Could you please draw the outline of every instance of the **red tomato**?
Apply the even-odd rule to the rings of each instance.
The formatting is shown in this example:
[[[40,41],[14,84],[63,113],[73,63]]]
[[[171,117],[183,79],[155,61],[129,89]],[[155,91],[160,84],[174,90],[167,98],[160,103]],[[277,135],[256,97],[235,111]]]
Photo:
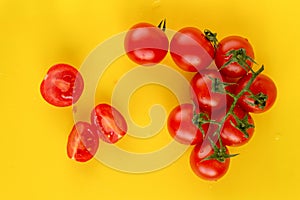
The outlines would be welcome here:
[[[68,157],[77,161],[81,162],[85,162],[91,159],[96,153],[98,149],[99,143],[99,138],[96,132],[95,132],[90,124],[85,122],[77,122],[73,127],[71,132],[68,138],[67,149],[67,153]]]
[[[218,78],[220,81],[225,82],[222,77],[218,71],[219,70],[211,69],[205,69],[195,74],[190,83],[191,85],[191,93],[193,101],[199,106],[200,110],[210,114],[214,112],[223,108],[226,108],[227,102],[229,98],[226,94],[218,93],[212,91],[212,87],[213,83],[212,79]]]
[[[172,58],[177,65],[182,69],[186,71],[193,72],[199,71],[209,66],[214,58],[215,51],[213,46],[211,43],[199,29],[192,27],[187,27],[178,31],[173,37],[170,43],[170,53]]]
[[[92,123],[95,127],[96,128],[100,138],[104,141],[110,143],[115,143],[119,140],[126,134],[127,130],[127,125],[125,120],[121,113],[118,110],[111,106],[107,104],[98,104],[93,110],[91,114],[91,121]]]
[[[249,113],[248,113],[243,110],[238,106],[236,106],[233,111],[238,120],[232,115],[229,115],[229,116],[225,121],[221,130],[220,134],[223,144],[229,146],[240,146],[246,143],[252,138],[254,130],[254,121]]]
[[[216,66],[220,69],[225,63],[229,61],[232,57],[231,55],[226,55],[232,50],[237,50],[242,48],[246,50],[246,55],[254,59],[254,53],[253,49],[251,45],[246,38],[245,38],[238,36],[229,36],[220,41],[217,48],[215,58],[215,62]],[[241,65],[236,62],[233,62],[228,65],[220,70],[221,74],[232,78],[238,78],[244,76],[250,70],[248,69],[244,69]],[[252,66],[252,63],[249,59],[245,62],[250,66]]]
[[[46,101],[51,104],[55,106],[62,107],[69,106],[73,103],[77,102],[82,93],[84,86],[83,78],[79,72],[73,67],[67,64],[56,64],[49,69],[45,77],[40,86],[40,90],[41,94]]]
[[[210,143],[203,143],[203,145],[201,144],[196,145],[193,150],[190,156],[190,165],[194,173],[201,178],[205,180],[215,181],[219,179],[225,175],[228,170],[230,162],[229,158],[224,159],[224,161],[220,161],[216,159],[210,159],[206,160],[208,157],[215,153]],[[225,154],[224,153],[228,154],[228,150],[225,146],[222,150],[221,154]]]
[[[128,32],[125,37],[124,46],[128,57],[133,61],[138,64],[147,66],[156,64],[163,60],[166,55],[168,51],[169,43],[168,39],[164,32],[159,28],[147,23],[139,23],[130,28]]]
[[[251,89],[250,90],[252,94],[249,94],[249,92],[244,93],[238,101],[239,104],[245,111],[255,113],[261,113],[266,111],[270,109],[274,103],[276,99],[277,95],[277,89],[275,83],[267,76],[263,74],[259,74],[252,83],[249,89]],[[236,94],[243,90],[243,89],[247,84],[251,78],[252,74],[250,72],[248,75],[239,80],[236,90]]]
[[[188,144],[192,145],[200,143],[202,143],[203,139],[203,134],[205,134],[207,130],[207,126],[202,126],[204,132],[202,133],[198,127],[194,124],[193,125],[194,107],[192,104],[181,104],[176,107],[171,111],[169,115],[167,125],[168,123],[168,130],[171,136],[177,141],[183,144]]]

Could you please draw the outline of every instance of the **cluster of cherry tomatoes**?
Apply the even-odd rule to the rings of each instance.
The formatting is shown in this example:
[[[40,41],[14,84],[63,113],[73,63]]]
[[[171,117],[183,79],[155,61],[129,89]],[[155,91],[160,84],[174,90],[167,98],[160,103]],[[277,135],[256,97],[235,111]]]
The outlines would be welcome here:
[[[229,168],[230,158],[237,154],[229,154],[227,146],[242,146],[252,138],[255,126],[250,113],[261,113],[269,110],[275,101],[277,93],[275,83],[267,76],[260,73],[264,70],[264,65],[254,72],[253,63],[255,65],[253,48],[247,39],[236,35],[226,37],[218,41],[215,34],[208,30],[202,31],[195,27],[185,27],[174,34],[169,42],[168,38],[165,33],[165,20],[163,20],[158,27],[147,23],[138,23],[129,30],[125,38],[125,49],[129,58],[136,63],[145,66],[150,66],[161,62],[169,51],[173,62],[184,71],[196,72],[190,82],[191,94],[191,103],[182,104],[177,106],[170,112],[167,123],[170,135],[177,141],[183,144],[194,145],[190,158],[190,165],[195,174],[206,180],[217,180],[223,176]]]
[[[174,63],[184,71],[195,73],[190,82],[191,103],[182,104],[177,106],[170,112],[167,123],[169,133],[177,141],[183,144],[194,146],[190,157],[190,165],[195,174],[206,180],[217,180],[223,176],[229,168],[230,158],[237,154],[229,154],[227,146],[240,146],[248,142],[252,137],[255,126],[250,113],[261,113],[269,110],[275,101],[277,93],[275,83],[267,76],[262,74],[264,65],[254,72],[254,51],[248,40],[239,36],[228,36],[218,42],[215,34],[208,30],[202,31],[195,27],[185,27],[175,33],[170,41],[165,33],[166,20],[162,20],[158,27],[148,23],[139,23],[130,28],[125,37],[124,46],[127,56],[138,65],[151,66],[160,63],[169,52]],[[116,108],[104,103],[96,106],[91,112],[90,122],[77,122],[72,129],[68,139],[67,150],[68,156],[76,161],[83,162],[90,160],[97,152],[99,144],[99,139],[109,143],[115,143],[127,133],[127,124],[121,113]],[[73,67],[67,64],[56,64],[50,68],[41,84],[40,89],[43,98],[52,105],[60,107],[69,106],[78,101],[84,89],[84,82],[80,73]]]
[[[127,125],[125,119],[117,109],[110,105],[105,103],[100,103],[91,111],[90,122],[79,121],[75,123],[68,137],[67,152],[68,157],[79,162],[85,162],[94,157],[98,150],[99,144],[99,139],[109,143],[115,143],[125,135],[127,131]],[[63,107],[70,106],[78,101],[83,92],[84,86],[83,78],[79,71],[71,65],[63,63],[60,63],[53,66],[49,69],[40,86],[40,91],[43,98],[52,105],[59,107]]]

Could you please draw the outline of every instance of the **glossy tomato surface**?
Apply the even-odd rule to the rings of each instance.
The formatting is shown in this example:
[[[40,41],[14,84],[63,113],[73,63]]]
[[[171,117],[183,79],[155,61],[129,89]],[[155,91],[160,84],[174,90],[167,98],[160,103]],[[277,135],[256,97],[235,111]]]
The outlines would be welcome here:
[[[147,66],[156,64],[162,61],[166,55],[168,51],[169,46],[169,42],[167,37],[163,31],[159,28],[151,24],[147,23],[139,23],[130,28],[125,37],[124,46],[128,57],[133,61],[138,64]]]
[[[264,112],[268,110],[272,107],[276,100],[277,94],[277,89],[275,84],[272,79],[268,77],[269,76],[263,74],[259,74],[252,83],[250,87],[251,94],[248,92],[244,93],[241,97],[238,102],[239,104],[245,111],[255,113],[260,113]],[[237,87],[235,92],[238,93],[243,90],[251,78],[252,74],[250,72],[249,74],[238,81]]]
[[[186,71],[193,72],[199,71],[209,66],[213,60],[215,51],[213,46],[210,42],[200,30],[194,27],[185,27],[178,31],[173,37],[170,43],[170,53],[172,58],[177,65],[182,69]]]
[[[191,92],[192,98],[196,105],[198,105],[200,110],[210,114],[217,111],[221,110],[222,108],[226,109],[227,101],[229,101],[229,97],[225,94],[220,93],[212,91],[213,87],[213,80],[219,79],[222,83],[224,81],[220,73],[215,69],[205,69],[195,74],[191,81],[190,80],[191,88]]]
[[[73,127],[69,135],[67,145],[67,153],[68,157],[75,160],[79,162],[85,162],[93,158],[93,157],[96,153],[98,149],[99,143],[99,139],[98,135],[91,125],[89,123],[85,122],[77,122]]]
[[[83,91],[84,86],[84,82],[82,77],[78,70],[70,65],[66,64],[56,64],[49,69],[40,86],[40,91],[42,96],[46,101],[52,105],[56,106],[61,107],[69,106],[76,102],[77,102]]]
[[[118,110],[110,105],[106,104],[98,104],[93,110],[91,114],[91,121],[93,125],[96,129],[98,133],[100,138],[104,141],[110,143],[115,143],[118,141],[126,134],[127,130],[127,124],[124,117],[122,115]]]
[[[205,180],[214,181],[218,180],[219,179],[225,175],[228,170],[230,162],[230,159],[228,158],[223,162],[219,161],[216,159],[210,159],[206,160],[207,158],[213,154],[214,154],[214,150],[209,142],[207,143],[203,143],[203,145],[201,144],[195,146],[191,153],[190,158],[190,164],[191,168],[196,175]],[[224,146],[226,153],[228,153],[228,149]]]
[[[200,143],[202,143],[203,139],[203,134],[205,134],[208,128],[204,126],[202,127],[204,132],[202,133],[198,127],[193,123],[193,117],[195,113],[194,110],[194,105],[192,104],[183,104],[176,106],[170,113],[168,119],[167,126],[168,124],[168,130],[171,136],[177,141],[183,144],[188,144],[192,145]]]
[[[220,69],[225,63],[229,61],[232,57],[231,55],[226,55],[232,50],[237,50],[242,48],[246,51],[246,55],[254,59],[254,51],[251,45],[247,39],[240,36],[228,36],[221,40],[218,45],[216,52],[215,58],[215,62],[216,66]],[[225,67],[220,70],[221,74],[228,77],[233,78],[238,78],[244,76],[249,71],[249,67],[252,67],[252,63],[249,59],[245,62],[246,66],[241,66],[239,63],[235,62],[229,64]]]
[[[243,145],[249,141],[252,137],[254,132],[254,121],[249,113],[243,110],[238,106],[236,106],[233,111],[234,115],[232,114],[226,119],[222,127],[220,134],[223,144],[229,146],[239,146]]]

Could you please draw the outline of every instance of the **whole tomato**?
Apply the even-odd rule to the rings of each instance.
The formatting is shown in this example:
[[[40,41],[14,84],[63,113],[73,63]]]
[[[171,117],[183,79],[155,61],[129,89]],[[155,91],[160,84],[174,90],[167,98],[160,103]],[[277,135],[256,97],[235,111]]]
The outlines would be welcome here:
[[[212,112],[216,112],[221,110],[222,108],[226,109],[226,107],[232,100],[229,95],[226,95],[225,93],[227,89],[225,88],[222,89],[221,83],[226,82],[227,82],[221,75],[218,70],[214,69],[205,69],[201,71],[197,73],[196,73],[190,82],[191,88],[191,93],[192,99],[199,108],[202,111],[211,114]],[[222,90],[224,89],[223,93],[216,90]],[[216,91],[212,91],[215,89]]]
[[[200,30],[194,27],[185,27],[178,31],[173,37],[170,43],[170,53],[172,58],[177,65],[182,69],[186,71],[193,72],[199,71],[209,66],[212,62],[214,57],[215,51],[213,46],[211,43]]]
[[[223,144],[229,146],[240,146],[246,143],[252,138],[254,131],[254,121],[251,116],[250,114],[243,110],[237,105],[234,109],[233,111],[234,115],[230,114],[222,126],[220,134]]]
[[[230,36],[226,37],[220,41],[216,50],[215,59],[215,63],[218,68],[221,69],[220,72],[223,76],[226,76],[232,78],[239,78],[247,74],[247,73],[252,66],[252,62],[249,58],[248,60],[247,57],[254,59],[254,53],[253,49],[251,45],[247,39],[239,36]],[[227,55],[233,50],[240,50],[242,49],[245,51],[238,51],[236,57],[238,59],[241,61],[242,65],[240,63],[236,62],[232,62],[225,66],[223,65],[232,59],[232,55]]]
[[[136,63],[141,65],[148,66],[156,64],[162,61],[166,55],[168,51],[169,46],[169,42],[167,37],[163,30],[151,24],[147,23],[138,23],[130,28],[125,37],[124,45],[126,53],[129,58]]]
[[[249,88],[251,92],[246,92],[242,95],[238,101],[238,103],[241,107],[243,109],[248,112],[256,113],[260,113],[264,112],[268,110],[272,107],[275,102],[277,95],[277,89],[275,84],[272,79],[267,76],[263,74],[259,74],[254,80],[250,86],[250,88]],[[249,74],[245,76],[238,81],[235,93],[237,94],[243,90],[246,86],[250,79],[251,79],[252,75],[250,72]]]
[[[170,112],[167,123],[168,130],[171,136],[177,141],[183,144],[188,144],[192,145],[200,143],[202,143],[203,139],[203,135],[205,134],[207,130],[207,126],[202,126],[203,134],[200,130],[200,128],[193,123],[193,118],[195,113],[194,106],[193,104],[182,104],[177,106]]]
[[[216,152],[210,143],[203,143],[203,145],[201,144],[196,145],[192,151],[190,157],[190,164],[191,168],[196,175],[205,180],[214,181],[218,180],[219,179],[225,175],[228,170],[230,162],[230,158],[225,158],[228,153],[229,153],[228,149],[224,146],[223,148],[219,148]],[[212,155],[216,155],[218,154],[221,156],[216,156],[215,158],[211,158]]]

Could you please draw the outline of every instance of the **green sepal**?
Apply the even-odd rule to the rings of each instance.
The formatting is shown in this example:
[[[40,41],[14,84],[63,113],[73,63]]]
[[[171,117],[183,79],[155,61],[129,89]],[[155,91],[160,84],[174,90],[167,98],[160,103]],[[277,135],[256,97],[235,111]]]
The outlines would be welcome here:
[[[232,56],[224,65],[219,68],[219,71],[226,67],[227,66],[232,63],[238,63],[244,70],[248,72],[251,68],[252,67],[247,64],[248,59],[251,62],[256,64],[256,62],[251,57],[246,54],[246,50],[244,48],[240,48],[242,49],[232,50],[228,52],[227,52],[226,56]]]
[[[217,33],[212,33],[210,30],[206,29],[205,28],[204,32],[206,39],[210,41],[214,47],[216,49],[218,46],[218,41],[216,35],[217,37]]]

